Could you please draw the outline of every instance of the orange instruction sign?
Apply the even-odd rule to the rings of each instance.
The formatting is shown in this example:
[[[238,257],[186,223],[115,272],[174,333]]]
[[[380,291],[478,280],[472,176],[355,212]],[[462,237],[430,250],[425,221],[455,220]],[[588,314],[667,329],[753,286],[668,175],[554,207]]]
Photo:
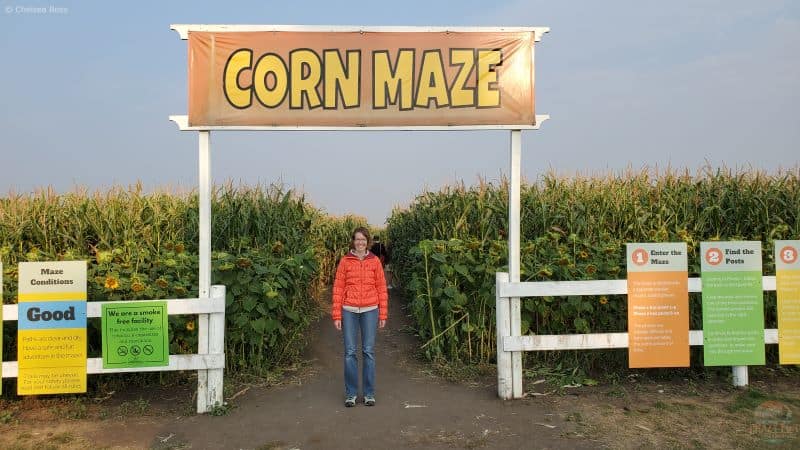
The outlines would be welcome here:
[[[629,368],[686,367],[690,366],[689,347],[689,328],[687,250],[685,243],[627,243],[628,299],[628,330]]]

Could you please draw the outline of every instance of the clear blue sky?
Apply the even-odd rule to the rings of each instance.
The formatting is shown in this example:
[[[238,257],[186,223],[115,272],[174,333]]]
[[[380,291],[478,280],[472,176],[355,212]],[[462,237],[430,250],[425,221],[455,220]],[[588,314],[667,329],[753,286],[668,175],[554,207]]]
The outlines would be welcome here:
[[[552,30],[536,47],[537,113],[552,115],[539,131],[523,132],[523,176],[530,181],[551,170],[564,174],[601,174],[645,167],[699,168],[703,165],[767,169],[797,168],[800,152],[800,1],[742,0],[691,1],[433,1],[382,2],[378,1],[120,2],[0,0],[0,93],[0,191],[27,192],[50,184],[61,192],[80,186],[99,189],[141,181],[147,190],[166,187],[194,188],[197,182],[197,132],[179,132],[166,116],[186,113],[186,43],[168,28],[171,23],[245,23],[290,25],[547,26]],[[508,170],[509,132],[212,132],[212,173],[216,182],[270,183],[281,181],[304,192],[312,203],[334,214],[354,213],[365,216],[375,225],[382,225],[394,206],[405,206],[420,192],[462,180],[472,185],[479,176],[495,181]],[[52,6],[57,9],[39,14],[29,8]]]

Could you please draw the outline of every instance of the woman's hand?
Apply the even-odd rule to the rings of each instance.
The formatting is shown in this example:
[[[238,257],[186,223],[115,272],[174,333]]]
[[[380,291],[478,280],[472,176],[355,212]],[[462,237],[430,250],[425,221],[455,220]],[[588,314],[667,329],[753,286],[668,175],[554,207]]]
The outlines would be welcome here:
[[[383,329],[386,325],[387,320],[383,319],[385,320],[379,320],[379,321],[378,325],[380,329]]]
[[[342,327],[342,321],[340,320],[334,320],[334,325],[337,330],[341,331]]]

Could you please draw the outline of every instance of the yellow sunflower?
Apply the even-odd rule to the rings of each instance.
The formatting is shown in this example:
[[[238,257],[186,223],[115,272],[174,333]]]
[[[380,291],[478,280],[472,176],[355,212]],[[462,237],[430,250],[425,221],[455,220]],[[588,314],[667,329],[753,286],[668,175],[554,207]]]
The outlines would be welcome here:
[[[119,280],[112,276],[107,276],[105,280],[105,284],[104,285],[106,289],[108,289],[115,290],[119,288]]]

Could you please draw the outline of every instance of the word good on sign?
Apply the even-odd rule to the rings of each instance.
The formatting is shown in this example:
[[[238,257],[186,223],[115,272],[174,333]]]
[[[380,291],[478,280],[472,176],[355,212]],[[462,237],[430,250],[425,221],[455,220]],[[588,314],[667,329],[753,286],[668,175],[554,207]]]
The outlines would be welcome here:
[[[71,306],[63,311],[59,310],[53,311],[46,310],[42,311],[39,307],[31,307],[27,312],[27,319],[33,322],[40,321],[48,321],[52,320],[56,321],[65,320],[75,320],[75,306]]]

